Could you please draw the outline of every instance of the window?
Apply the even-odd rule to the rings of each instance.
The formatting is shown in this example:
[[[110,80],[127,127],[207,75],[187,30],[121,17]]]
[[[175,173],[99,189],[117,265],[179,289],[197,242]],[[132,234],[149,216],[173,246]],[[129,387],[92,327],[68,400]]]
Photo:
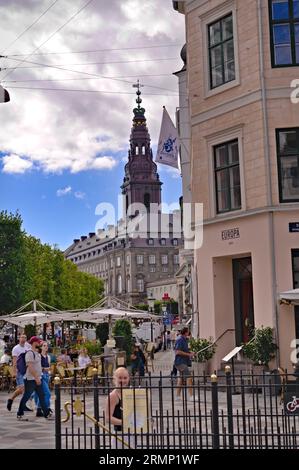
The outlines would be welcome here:
[[[149,258],[149,264],[152,265],[156,263],[156,256],[154,255],[150,255]]]
[[[126,258],[126,265],[129,266],[130,264],[130,255],[127,255]]]
[[[149,272],[153,273],[156,272],[156,268],[154,266],[150,266],[149,271]]]
[[[298,289],[299,287],[299,249],[297,250],[292,250],[292,256],[293,274],[293,279],[294,289]]]
[[[272,67],[285,66],[294,66],[299,65],[299,0],[270,0],[270,24]]]
[[[153,238],[149,238],[148,241],[148,245],[152,245],[150,246],[154,245],[154,239]]]
[[[296,250],[292,250],[292,256],[293,276],[293,285],[294,289],[299,288],[299,249],[294,249]],[[295,335],[297,340],[299,340],[299,306],[295,306]]]
[[[177,264],[178,266],[179,262],[179,255],[174,255],[174,264]]]
[[[174,238],[173,241],[172,240],[174,246],[177,246],[178,244],[178,239]]]
[[[161,239],[160,240],[160,244],[162,245],[166,245],[166,240],[167,239],[163,238]]]
[[[113,260],[111,257],[110,262],[110,268],[113,268]]]
[[[144,280],[142,279],[137,279],[137,289],[139,293],[144,292]]]
[[[162,255],[161,258],[161,263],[164,265],[168,264],[168,255]]]
[[[277,143],[278,165],[279,186],[280,202],[294,202],[299,200],[299,128],[294,128],[292,129],[277,130]]]
[[[233,25],[233,16],[231,12],[230,14],[208,26],[209,55],[210,67],[210,85],[212,89],[229,82],[235,79],[235,65],[234,48]]]
[[[143,255],[137,255],[137,265],[143,265]]]
[[[118,294],[121,294],[122,292],[122,276],[119,274],[117,277],[117,290]]]
[[[168,267],[163,267],[162,270],[162,272],[166,273],[167,271],[168,273]]]
[[[224,144],[218,145],[214,147],[214,165],[215,173],[216,195],[217,213],[221,213],[239,209],[241,208],[241,196],[240,177],[239,158],[238,139]]]
[[[119,267],[121,266],[121,257],[119,256],[117,256],[116,261],[116,266]]]
[[[130,276],[128,276],[127,279],[127,292],[130,292],[131,288],[130,289],[131,285],[130,280]]]

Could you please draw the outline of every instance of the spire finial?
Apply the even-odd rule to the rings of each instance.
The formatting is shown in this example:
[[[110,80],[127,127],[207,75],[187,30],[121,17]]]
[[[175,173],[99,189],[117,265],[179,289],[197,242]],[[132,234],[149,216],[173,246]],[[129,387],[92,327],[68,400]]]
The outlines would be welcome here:
[[[136,91],[137,97],[136,102],[138,106],[137,110],[138,109],[139,110],[141,109],[140,106],[141,102],[142,104],[142,99],[140,98],[141,94],[140,88],[144,86],[145,85],[140,84],[140,83],[139,79],[138,79],[136,84],[131,85],[138,90]]]

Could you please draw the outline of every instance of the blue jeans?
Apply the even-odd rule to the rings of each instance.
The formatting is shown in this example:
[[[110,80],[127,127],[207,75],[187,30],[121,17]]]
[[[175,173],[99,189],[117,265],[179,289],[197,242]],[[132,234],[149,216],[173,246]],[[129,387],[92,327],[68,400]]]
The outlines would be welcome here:
[[[50,404],[51,394],[49,387],[49,374],[44,372],[43,371],[41,382],[42,387],[44,395],[44,399],[47,407],[48,409],[50,408]],[[34,397],[35,403],[37,407],[37,408],[41,408],[40,401],[37,393],[35,390]]]
[[[42,384],[38,385],[37,384],[35,380],[30,380],[24,379],[24,386],[25,390],[19,405],[19,408],[17,414],[18,416],[22,416],[24,414],[24,410],[26,405],[26,403],[31,396],[34,391],[36,392],[39,398],[41,407],[45,417],[49,416],[49,411],[47,406],[46,406]]]

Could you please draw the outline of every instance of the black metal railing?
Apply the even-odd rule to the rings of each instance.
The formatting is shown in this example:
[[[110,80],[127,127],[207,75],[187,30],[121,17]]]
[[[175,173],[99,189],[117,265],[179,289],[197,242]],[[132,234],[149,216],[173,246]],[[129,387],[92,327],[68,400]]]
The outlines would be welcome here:
[[[299,390],[298,379],[291,374],[284,374],[283,378],[273,375],[236,374],[233,378],[228,366],[224,375],[195,377],[189,378],[179,391],[177,382],[165,376],[149,376],[133,382],[128,389],[120,389],[123,411],[123,425],[121,431],[116,431],[105,414],[105,406],[110,414],[108,397],[113,388],[111,378],[106,378],[104,383],[95,375],[93,383],[76,386],[76,394],[73,386],[63,386],[55,378],[55,392],[56,448],[79,449],[109,449],[113,448],[158,449],[297,449],[299,445]]]

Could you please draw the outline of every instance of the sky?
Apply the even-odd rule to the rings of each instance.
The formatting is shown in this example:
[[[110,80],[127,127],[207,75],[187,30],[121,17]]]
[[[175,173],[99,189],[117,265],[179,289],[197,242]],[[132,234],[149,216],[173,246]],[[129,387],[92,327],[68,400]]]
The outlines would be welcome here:
[[[9,91],[11,102],[0,104],[0,210],[21,213],[24,230],[45,242],[63,249],[71,244],[73,239],[94,231],[99,217],[94,211],[100,202],[108,202],[116,206],[124,173],[136,96],[132,85],[140,78],[142,98],[154,155],[156,150],[164,104],[174,122],[178,98],[178,80],[172,73],[182,68],[180,52],[184,42],[184,17],[172,9],[172,0],[9,0],[0,0],[0,52],[5,58],[0,59],[0,84]],[[157,165],[162,183],[162,201],[169,204],[177,202],[181,194],[181,179],[178,171],[164,165]]]

